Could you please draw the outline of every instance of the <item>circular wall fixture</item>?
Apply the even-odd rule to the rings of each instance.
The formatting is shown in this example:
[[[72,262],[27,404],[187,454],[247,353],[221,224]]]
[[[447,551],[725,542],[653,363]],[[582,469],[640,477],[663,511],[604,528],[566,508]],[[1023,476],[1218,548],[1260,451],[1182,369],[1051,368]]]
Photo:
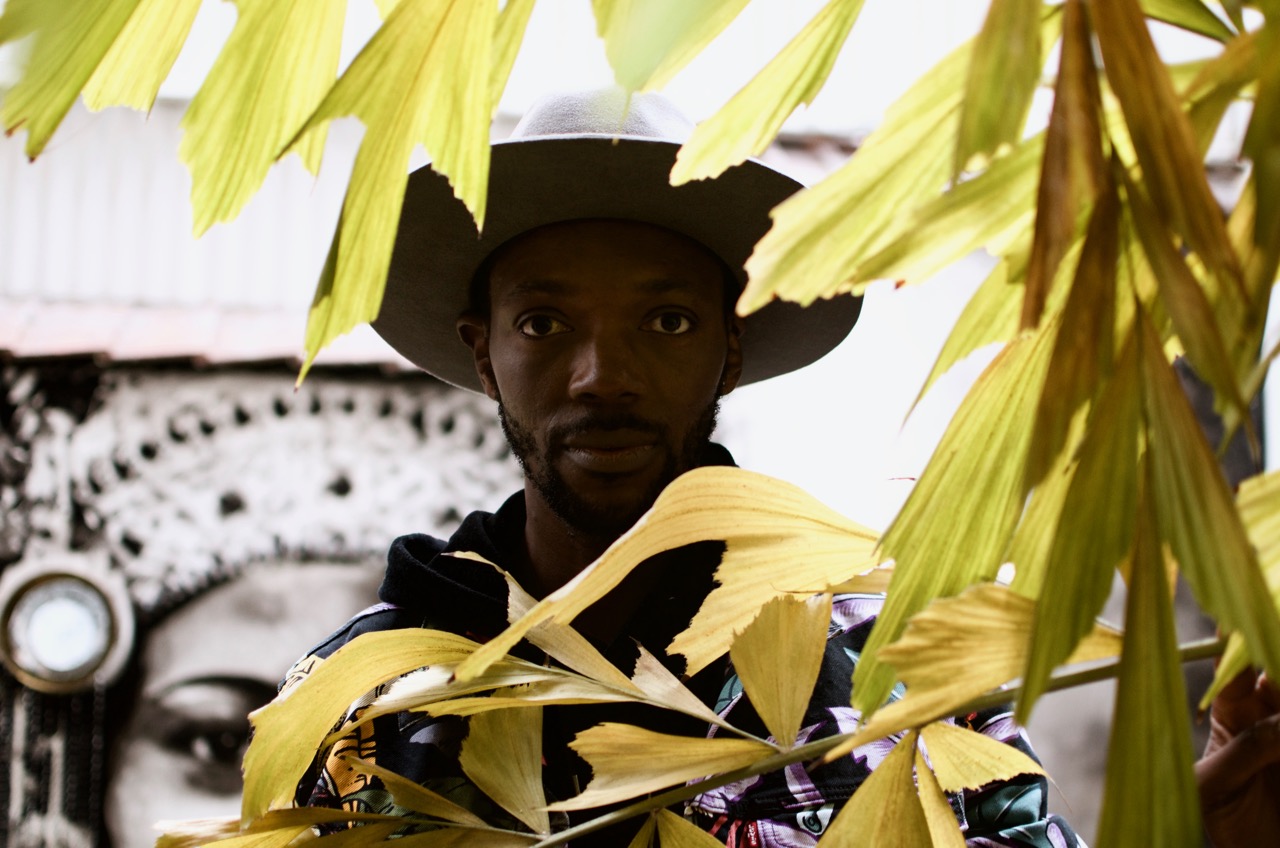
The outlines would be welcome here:
[[[0,573],[0,660],[23,685],[44,693],[67,694],[88,689],[97,684],[109,684],[119,675],[132,648],[134,635],[134,612],[121,574],[105,567],[90,567],[71,561],[39,563],[19,563]]]

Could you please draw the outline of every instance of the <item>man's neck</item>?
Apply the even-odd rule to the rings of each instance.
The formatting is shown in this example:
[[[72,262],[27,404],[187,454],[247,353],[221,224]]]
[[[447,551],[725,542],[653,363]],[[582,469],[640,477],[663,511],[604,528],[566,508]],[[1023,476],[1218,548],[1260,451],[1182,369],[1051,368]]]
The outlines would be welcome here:
[[[524,531],[524,546],[526,577],[531,583],[526,589],[540,598],[558,589],[574,577],[604,552],[614,539],[584,534],[566,524],[549,506],[532,485],[526,483],[525,491],[526,521]]]
[[[523,573],[520,577],[525,589],[540,599],[563,586],[598,558],[616,538],[591,537],[567,525],[546,503],[539,493],[530,485],[525,485],[526,514]],[[632,571],[616,588],[577,617],[572,625],[589,639],[601,646],[611,643],[621,632],[659,581],[660,575],[656,565],[647,564]]]

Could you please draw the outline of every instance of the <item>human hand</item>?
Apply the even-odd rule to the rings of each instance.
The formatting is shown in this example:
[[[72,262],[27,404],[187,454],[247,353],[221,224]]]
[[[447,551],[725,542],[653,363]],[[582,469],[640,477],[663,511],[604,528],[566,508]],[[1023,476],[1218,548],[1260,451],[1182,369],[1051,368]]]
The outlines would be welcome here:
[[[1203,755],[1195,766],[1204,825],[1214,848],[1235,848],[1239,846],[1280,845],[1280,691],[1263,675],[1248,669],[1230,682],[1213,702],[1210,720],[1210,736]]]

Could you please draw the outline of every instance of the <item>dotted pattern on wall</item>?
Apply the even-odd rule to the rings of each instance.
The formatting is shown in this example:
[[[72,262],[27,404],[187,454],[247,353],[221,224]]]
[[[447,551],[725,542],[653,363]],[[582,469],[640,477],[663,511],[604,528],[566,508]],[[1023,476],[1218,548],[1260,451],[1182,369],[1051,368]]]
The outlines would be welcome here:
[[[390,377],[374,372],[312,375],[297,392],[287,368],[227,371],[128,367],[100,368],[88,359],[37,366],[11,366],[0,372],[0,567],[66,563],[123,575],[137,612],[145,622],[261,560],[360,562],[383,556],[392,537],[413,531],[447,535],[473,509],[494,509],[521,481],[489,400],[415,374]],[[97,827],[102,797],[104,689],[61,697],[29,691],[0,669],[0,731],[6,764],[0,775],[0,845],[87,848],[103,842]]]

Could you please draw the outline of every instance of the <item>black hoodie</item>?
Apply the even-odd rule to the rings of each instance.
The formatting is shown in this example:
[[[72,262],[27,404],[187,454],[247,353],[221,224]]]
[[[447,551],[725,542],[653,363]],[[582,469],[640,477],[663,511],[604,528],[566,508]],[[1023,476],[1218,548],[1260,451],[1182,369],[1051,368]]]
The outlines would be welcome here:
[[[524,492],[516,492],[495,513],[475,512],[467,516],[448,542],[422,534],[405,535],[392,542],[378,604],[362,612],[310,652],[295,668],[307,667],[363,633],[406,628],[430,628],[451,631],[483,643],[507,627],[507,583],[501,574],[481,562],[441,555],[465,550],[499,565],[517,562],[525,524]],[[639,654],[634,643],[639,642],[679,676],[684,670],[683,659],[666,657],[665,648],[687,625],[714,585],[713,575],[723,552],[723,542],[702,542],[660,554],[651,561],[664,577],[613,642],[595,646],[629,677]],[[414,712],[375,719],[359,739],[361,756],[372,750],[377,764],[437,790],[491,820],[503,818],[502,812],[492,809],[463,776],[457,761],[466,721],[453,717],[433,718]],[[701,737],[706,733],[705,721],[635,703],[544,708],[544,780],[549,801],[574,796],[590,781],[590,768],[567,745],[578,732],[605,721],[623,722],[667,733]],[[298,785],[299,804],[390,812],[394,805],[375,779],[353,793],[333,771],[336,764],[319,759]],[[713,706],[725,676],[726,662],[714,663],[686,682],[702,702]],[[623,823],[626,833],[605,831],[574,843],[579,846],[625,844],[635,824]],[[523,642],[512,652],[539,663],[545,659],[540,651]],[[707,464],[733,464],[726,450],[714,445]],[[572,816],[584,819],[601,814],[599,809]]]

